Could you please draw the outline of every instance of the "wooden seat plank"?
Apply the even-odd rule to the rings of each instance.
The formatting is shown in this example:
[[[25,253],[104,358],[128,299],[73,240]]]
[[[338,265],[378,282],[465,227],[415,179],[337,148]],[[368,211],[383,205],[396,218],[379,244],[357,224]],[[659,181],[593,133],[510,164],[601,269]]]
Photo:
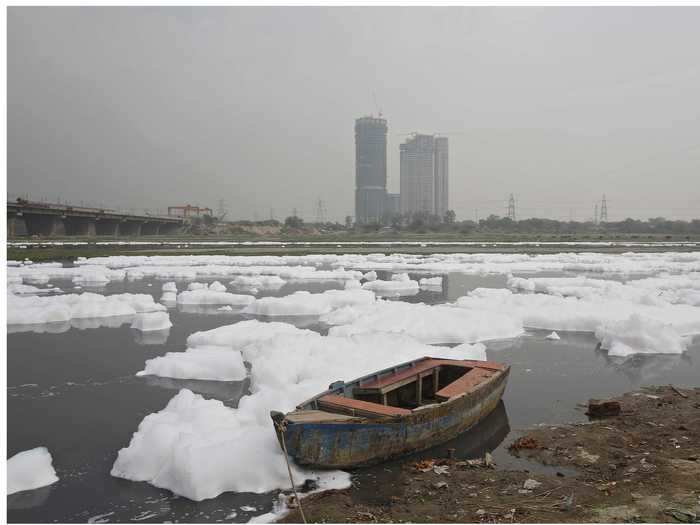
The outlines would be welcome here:
[[[496,372],[481,368],[474,368],[462,376],[435,393],[435,397],[440,399],[447,400],[451,398],[471,391],[483,383],[489,378],[493,376]]]
[[[386,405],[348,398],[332,394],[328,394],[318,399],[319,406],[326,409],[342,410],[348,412],[352,415],[361,414],[365,414],[385,416],[390,416],[407,415],[411,413],[411,410]]]
[[[431,358],[417,363],[413,366],[395,373],[389,374],[374,380],[361,384],[357,387],[359,391],[371,390],[375,389],[380,390],[384,389],[388,386],[403,382],[425,372],[427,372],[438,366],[452,366],[484,369],[498,371],[503,370],[505,365],[498,363],[487,361],[433,359]]]
[[[320,410],[303,410],[291,412],[286,415],[287,420],[293,423],[303,423],[326,422],[348,422],[357,420],[357,418],[350,415],[337,413],[328,412]]]

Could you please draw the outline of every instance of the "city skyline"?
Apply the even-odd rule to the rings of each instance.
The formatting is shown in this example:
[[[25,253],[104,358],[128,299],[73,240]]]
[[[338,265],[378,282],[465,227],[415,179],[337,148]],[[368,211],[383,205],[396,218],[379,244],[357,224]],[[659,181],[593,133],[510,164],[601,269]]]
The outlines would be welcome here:
[[[700,102],[700,43],[698,10],[679,8],[373,8],[373,24],[381,28],[399,28],[390,33],[370,30],[362,8],[146,8],[12,8],[8,8],[8,193],[43,198],[103,203],[113,207],[161,209],[186,204],[214,207],[224,197],[231,218],[286,217],[295,207],[304,218],[313,218],[316,199],[323,199],[330,218],[342,221],[345,215],[354,215],[354,146],[350,123],[359,115],[381,111],[392,122],[387,137],[387,192],[399,190],[399,145],[411,131],[449,135],[451,152],[450,205],[460,219],[506,213],[509,193],[516,195],[519,217],[590,218],[602,193],[608,196],[610,220],[655,217],[691,219],[700,207]]]

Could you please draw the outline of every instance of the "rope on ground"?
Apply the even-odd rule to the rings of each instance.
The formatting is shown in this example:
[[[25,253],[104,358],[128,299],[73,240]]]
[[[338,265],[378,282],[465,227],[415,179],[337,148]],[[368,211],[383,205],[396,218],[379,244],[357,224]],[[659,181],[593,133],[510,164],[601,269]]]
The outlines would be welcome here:
[[[305,524],[307,523],[303,510],[301,501],[296,491],[295,485],[290,465],[286,446],[285,437],[285,429],[283,423],[276,423],[279,430],[280,437],[288,472],[291,485],[302,519]]]
[[[684,398],[688,398],[688,395],[684,393],[679,390],[673,385],[672,384],[668,386],[673,390],[673,391],[679,395]]]

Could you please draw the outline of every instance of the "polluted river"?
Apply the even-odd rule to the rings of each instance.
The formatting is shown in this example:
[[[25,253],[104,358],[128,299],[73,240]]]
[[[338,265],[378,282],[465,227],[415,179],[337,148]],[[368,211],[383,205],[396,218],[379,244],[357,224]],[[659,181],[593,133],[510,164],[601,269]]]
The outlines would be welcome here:
[[[109,257],[50,264],[11,260],[8,266],[7,416],[8,456],[46,446],[57,482],[8,495],[8,522],[227,522],[270,521],[284,512],[279,491],[289,491],[289,476],[268,415],[270,410],[288,411],[337,380],[346,380],[425,355],[496,361],[512,366],[503,401],[489,417],[448,445],[461,458],[478,458],[490,451],[498,467],[525,465],[505,450],[520,432],[535,425],[587,421],[580,403],[652,385],[697,386],[700,364],[700,252],[630,254],[549,254],[347,255],[271,257],[199,256]],[[295,481],[316,491],[331,488],[391,482],[393,473],[381,466],[353,472],[312,471],[293,465]]]

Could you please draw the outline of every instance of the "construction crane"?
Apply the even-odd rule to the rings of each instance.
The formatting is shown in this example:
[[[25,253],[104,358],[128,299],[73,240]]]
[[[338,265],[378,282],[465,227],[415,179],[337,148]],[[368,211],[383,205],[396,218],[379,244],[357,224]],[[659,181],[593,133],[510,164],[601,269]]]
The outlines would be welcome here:
[[[374,91],[372,92],[374,104],[378,112],[378,117],[381,118],[382,118],[382,111],[377,102],[376,96],[376,92]]]

